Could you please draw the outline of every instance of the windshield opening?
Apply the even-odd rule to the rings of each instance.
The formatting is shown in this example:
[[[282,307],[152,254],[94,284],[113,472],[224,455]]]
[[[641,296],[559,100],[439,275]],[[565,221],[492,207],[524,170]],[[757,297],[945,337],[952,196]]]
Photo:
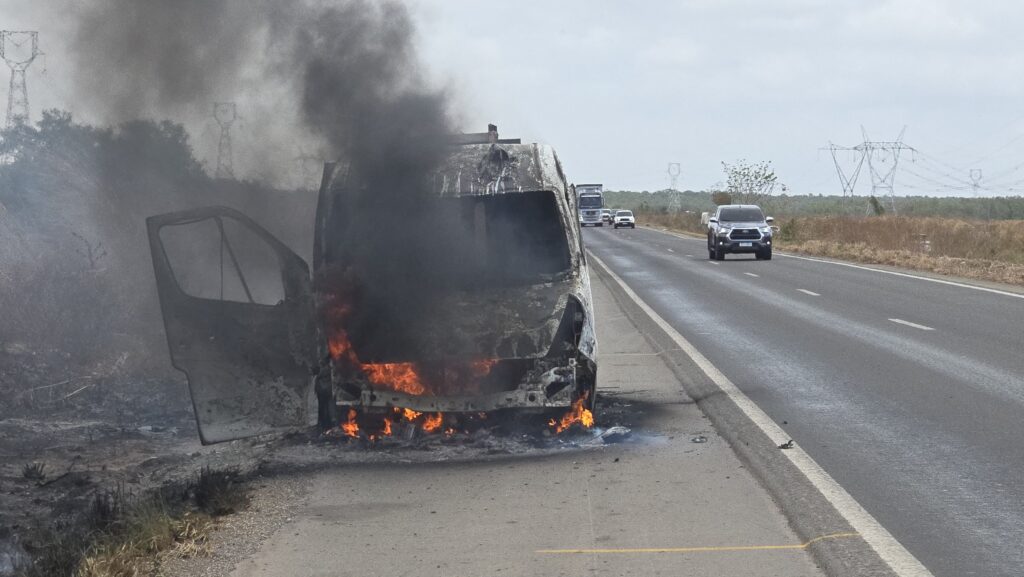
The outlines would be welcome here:
[[[616,216],[624,216],[629,217],[633,216],[632,212],[627,210],[621,210],[616,212]]]
[[[764,220],[764,216],[760,209],[756,208],[724,208],[720,211],[719,222],[759,222]]]
[[[601,195],[581,195],[579,199],[579,204],[580,208],[588,209],[603,208],[603,200]]]
[[[567,272],[571,265],[569,245],[554,193],[549,191],[530,191],[521,193],[437,198],[420,205],[409,218],[398,221],[388,242],[368,242],[368,239],[388,239],[386,235],[368,234],[365,227],[374,227],[373,206],[337,206],[325,233],[329,239],[325,254],[326,264],[350,267],[355,276],[367,281],[390,278],[392,270],[405,283],[412,283],[439,290],[493,286],[525,285],[547,282]]]

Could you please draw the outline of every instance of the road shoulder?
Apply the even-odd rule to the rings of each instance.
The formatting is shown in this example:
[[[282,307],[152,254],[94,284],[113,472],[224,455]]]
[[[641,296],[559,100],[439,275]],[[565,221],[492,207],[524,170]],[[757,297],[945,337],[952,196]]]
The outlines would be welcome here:
[[[615,413],[633,431],[624,442],[612,444],[566,443],[565,449],[542,454],[503,455],[481,458],[409,462],[401,458],[328,465],[312,473],[310,492],[292,508],[288,521],[235,569],[233,575],[278,575],[377,574],[415,567],[417,574],[569,575],[584,572],[605,575],[699,575],[792,577],[822,575],[807,550],[826,540],[852,539],[833,531],[802,540],[790,527],[780,509],[721,436],[717,434],[664,361],[666,351],[653,345],[618,305],[608,287],[596,277],[593,286],[600,351],[599,402],[606,412],[598,415],[598,425]]]

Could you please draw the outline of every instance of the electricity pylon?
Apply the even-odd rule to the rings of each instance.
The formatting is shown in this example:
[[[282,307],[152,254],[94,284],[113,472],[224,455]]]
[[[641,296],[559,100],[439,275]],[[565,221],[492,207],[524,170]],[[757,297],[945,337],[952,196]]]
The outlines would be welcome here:
[[[219,102],[214,104],[214,117],[220,127],[220,137],[219,141],[216,174],[216,178],[234,178],[232,146],[230,128],[237,117],[236,104],[232,102]]]
[[[33,62],[41,53],[38,46],[38,31],[0,31],[0,56],[7,64],[11,71],[6,120],[6,126],[10,128],[20,124],[27,124],[30,119],[30,111],[26,80],[26,71]]]

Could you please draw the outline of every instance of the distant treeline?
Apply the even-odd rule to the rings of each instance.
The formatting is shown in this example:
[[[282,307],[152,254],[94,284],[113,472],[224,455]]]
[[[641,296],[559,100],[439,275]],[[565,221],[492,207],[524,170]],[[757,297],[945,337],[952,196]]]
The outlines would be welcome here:
[[[896,212],[901,216],[923,216],[951,218],[1017,220],[1024,219],[1024,197],[996,197],[974,198],[952,197],[901,196],[896,198]],[[855,196],[844,199],[840,196],[779,194],[771,196],[762,206],[765,211],[776,216],[807,216],[840,215],[862,216],[874,213],[868,196]],[[714,210],[715,206],[711,198],[711,192],[686,191],[678,192],[664,190],[655,192],[605,191],[606,207],[630,209],[641,212],[666,213],[677,210],[697,213]],[[893,212],[889,198],[878,198],[879,204],[888,213]]]

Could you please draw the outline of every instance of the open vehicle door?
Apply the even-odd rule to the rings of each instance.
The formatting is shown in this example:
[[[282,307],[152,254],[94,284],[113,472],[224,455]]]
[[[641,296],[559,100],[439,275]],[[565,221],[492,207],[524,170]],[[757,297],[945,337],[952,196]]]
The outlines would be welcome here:
[[[244,214],[226,207],[208,207],[148,217],[147,227],[164,323],[173,366],[186,373],[202,444],[209,444],[308,425],[312,400],[311,369],[315,364],[314,306],[308,264],[286,246]]]

